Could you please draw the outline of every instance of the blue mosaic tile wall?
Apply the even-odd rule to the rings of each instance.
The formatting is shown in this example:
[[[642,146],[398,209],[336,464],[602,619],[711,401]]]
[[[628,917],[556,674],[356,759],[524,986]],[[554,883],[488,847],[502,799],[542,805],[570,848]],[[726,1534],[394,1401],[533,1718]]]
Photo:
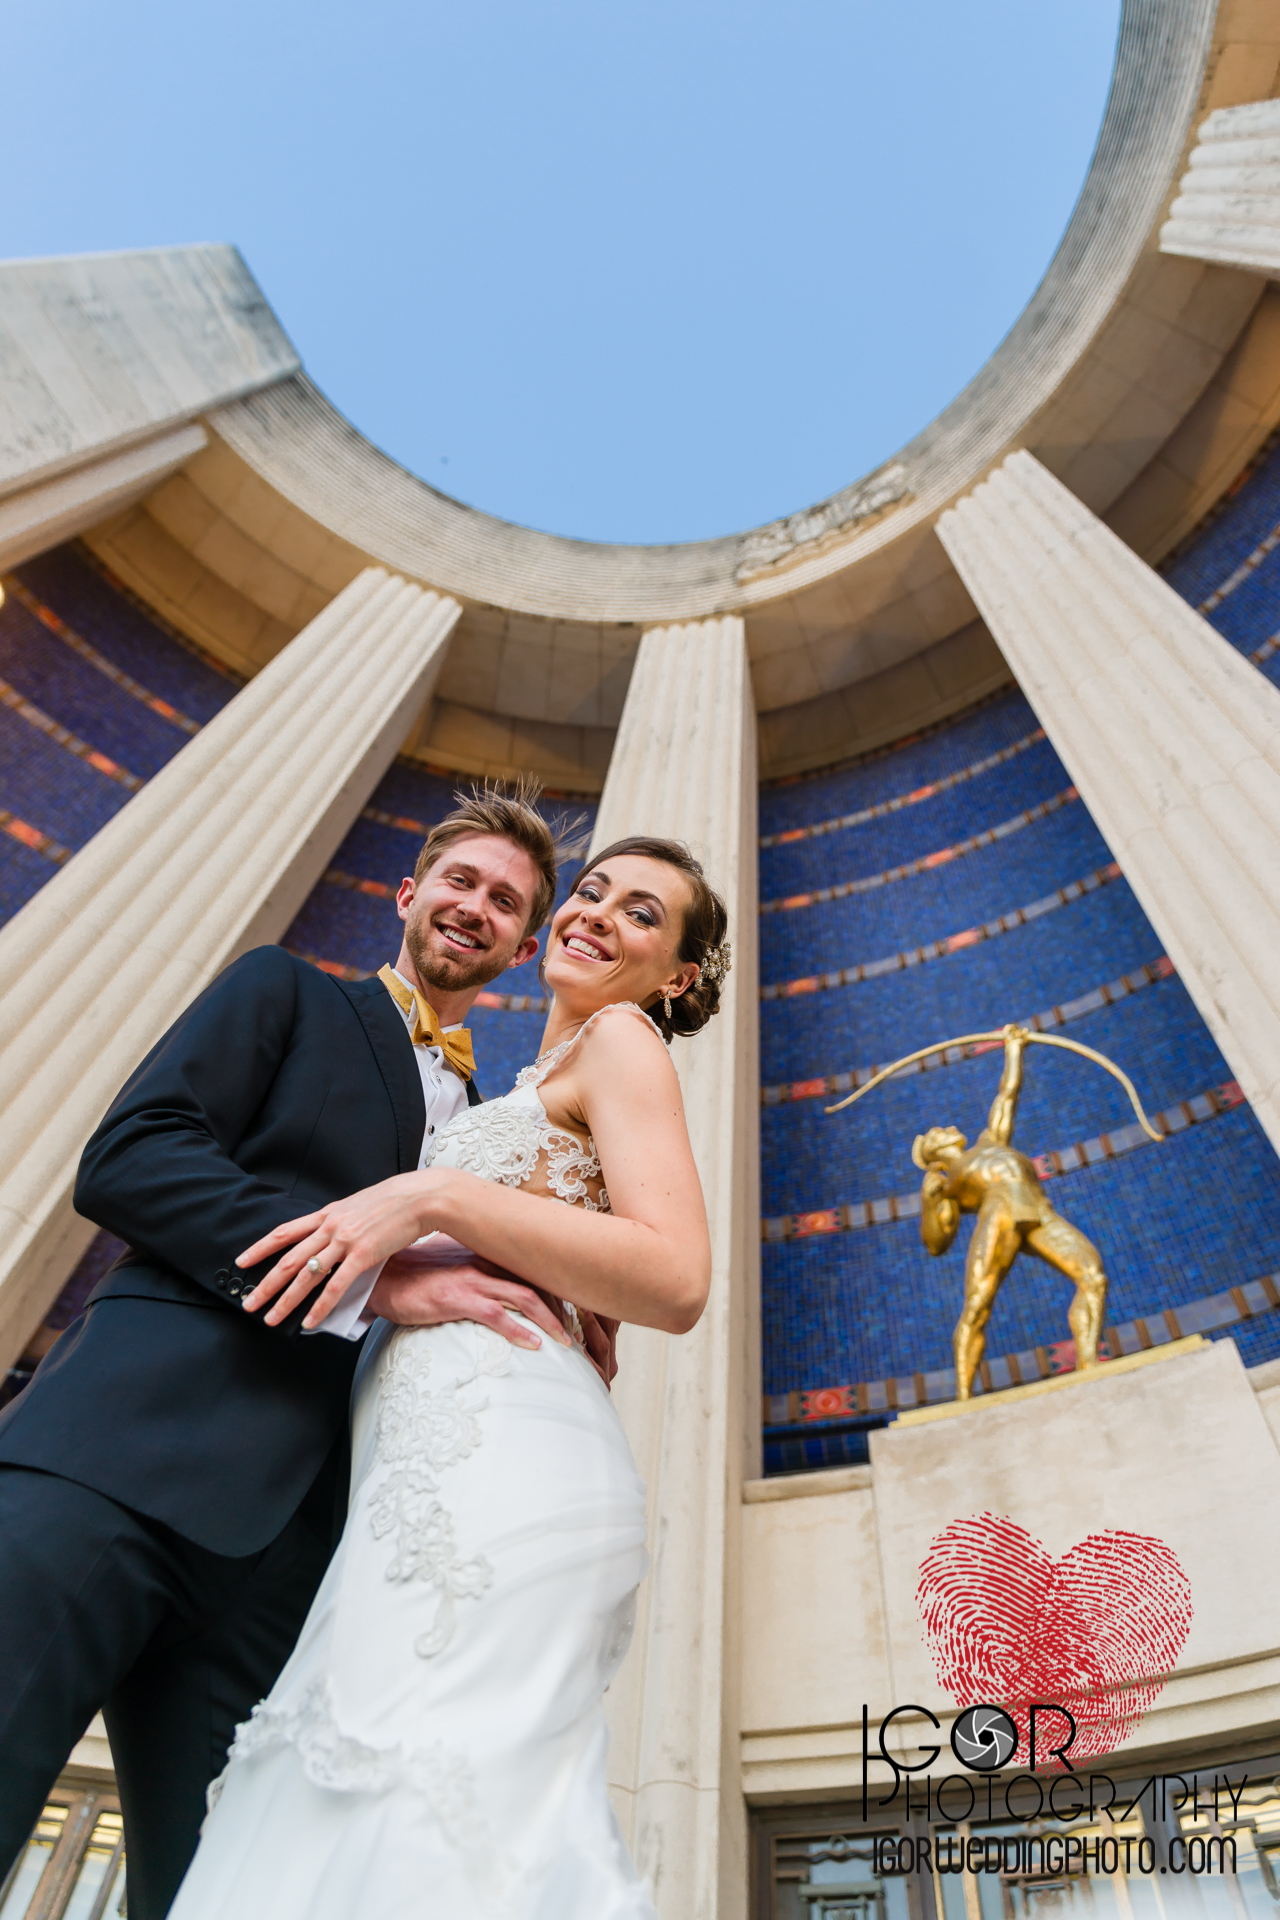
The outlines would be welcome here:
[[[1125,881],[1119,880],[985,945],[853,986],[761,1005],[762,1080],[765,1084],[802,1079],[871,1062],[890,1060],[949,1034],[981,1030],[1061,1002],[1160,956],[1160,943]],[[1026,902],[1011,889],[1003,908],[1019,907]],[[762,944],[767,945],[771,915],[762,920]],[[870,1109],[873,1096],[858,1105],[860,1114]]]
[[[875,873],[931,854],[1011,818],[1072,784],[1052,746],[1042,740],[990,772],[881,819],[784,845],[761,848],[760,858],[760,894],[763,901],[838,884],[854,873]],[[1024,702],[1017,702],[1026,716],[1026,732],[1037,730],[1037,721]],[[841,807],[839,815],[860,810]]]
[[[34,729],[16,713],[0,707],[0,805],[75,851],[94,835],[129,799],[129,792]],[[53,867],[41,862],[28,876],[32,893],[52,875]],[[22,846],[7,835],[0,856],[7,865],[10,849]],[[14,680],[3,657],[3,645],[0,641],[0,676]],[[13,904],[20,906],[28,895],[24,892]]]
[[[957,772],[978,759],[1015,743],[1038,724],[1024,700],[1002,697],[887,752],[872,755],[848,768],[771,783],[761,793],[761,833],[772,834],[797,828],[883,802]]]
[[[0,806],[6,818],[0,836],[0,919],[7,919],[40,889],[70,852],[78,850],[128,802],[131,789],[157,772],[191,738],[191,728],[212,717],[235,693],[238,682],[210,665],[100,573],[80,548],[68,544],[18,568],[0,607],[0,680],[7,705],[0,707]],[[148,694],[186,718],[187,726],[165,717],[146,698]],[[115,774],[92,762],[88,753],[105,760]],[[59,737],[59,729],[74,737],[78,750]]]
[[[25,563],[18,570],[19,577],[72,627],[85,636],[121,670],[201,724],[214,717],[235,693],[237,680],[198,655],[121,588],[111,582],[82,549],[71,543]]]
[[[0,675],[32,704],[130,772],[145,780],[160,770],[189,736],[150,710],[78,656],[10,594],[0,612]]]
[[[1083,806],[1076,801],[1009,837],[930,871],[844,899],[765,916],[762,920],[761,984],[780,982],[907,950],[980,923],[1051,892],[1112,860],[1112,854]],[[861,863],[850,857],[844,878],[854,878]]]
[[[1280,541],[1268,546],[1280,526],[1280,444],[1278,440],[1230,491],[1208,526],[1189,539],[1161,569],[1168,582],[1241,652],[1255,656],[1280,634]],[[1275,684],[1280,684],[1280,650],[1279,646],[1258,662],[1260,670]]]
[[[50,876],[52,870],[47,862],[36,852],[6,836],[0,839],[0,923],[6,921],[36,894]],[[0,758],[0,770],[5,762]]]
[[[761,1009],[762,1084],[774,1088],[887,1061],[914,1048],[1058,1006],[1162,957],[1161,943],[1122,877],[1021,926],[937,959],[840,988],[766,1000]],[[1102,1248],[1111,1281],[1107,1321],[1113,1325],[1246,1282],[1280,1265],[1280,1162],[1247,1106],[1238,1106],[1167,1141],[1052,1181],[1052,1201]],[[1047,742],[1030,741],[1038,721],[1023,696],[1012,691],[897,751],[815,779],[761,788],[761,835],[784,835],[907,795],[1015,746],[1004,761],[877,819],[761,848],[761,901],[770,903],[926,859],[1061,795],[1071,780]],[[764,1392],[772,1396],[947,1367],[962,1294],[966,1225],[950,1255],[934,1260],[921,1246],[916,1219],[764,1245]],[[1111,863],[1111,853],[1079,800],[1021,825],[993,844],[844,899],[761,915],[761,981],[786,982],[906,951],[1016,910]],[[972,1139],[982,1127],[1000,1073],[998,1052],[882,1086],[845,1114],[824,1115],[830,1097],[784,1098],[762,1111],[762,1210],[767,1217],[808,1213],[917,1189],[910,1140],[931,1124],[957,1123]],[[1180,981],[1170,975],[1070,1023],[1069,1035],[1119,1061],[1153,1113],[1230,1081],[1230,1070]],[[1042,1048],[1032,1050],[1015,1140],[1031,1153],[1061,1148],[1126,1125],[1133,1117],[1120,1086],[1084,1061]],[[1022,1261],[1003,1289],[988,1333],[991,1357],[1065,1340],[1071,1285],[1037,1262]],[[1190,595],[1207,576],[1214,588],[1280,519],[1280,452],[1209,531],[1216,552],[1197,576],[1187,555],[1175,584]],[[767,1449],[768,1470],[794,1470],[865,1457],[865,1429],[775,1440]],[[1280,1354],[1280,1311],[1234,1329],[1249,1365]],[[1255,647],[1269,636],[1253,619],[1244,635]]]

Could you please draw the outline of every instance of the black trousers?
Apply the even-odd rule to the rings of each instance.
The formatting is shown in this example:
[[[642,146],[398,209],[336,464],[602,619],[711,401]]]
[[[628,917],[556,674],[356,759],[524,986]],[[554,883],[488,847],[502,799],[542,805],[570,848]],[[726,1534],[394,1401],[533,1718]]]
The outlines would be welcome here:
[[[235,1725],[269,1689],[292,1649],[334,1546],[332,1474],[325,1472],[279,1536],[261,1552],[242,1559],[218,1555],[91,1490],[50,1474],[0,1464],[0,1881],[30,1834],[50,1788],[96,1710],[104,1710],[124,1818],[130,1920],[163,1920],[195,1849],[208,1784],[222,1769]]]

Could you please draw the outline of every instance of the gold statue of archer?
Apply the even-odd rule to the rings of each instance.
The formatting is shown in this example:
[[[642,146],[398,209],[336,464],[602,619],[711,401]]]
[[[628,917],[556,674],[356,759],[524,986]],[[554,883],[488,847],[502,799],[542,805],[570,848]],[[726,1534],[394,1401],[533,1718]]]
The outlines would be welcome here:
[[[1076,1291],[1068,1316],[1081,1369],[1095,1368],[1108,1284],[1098,1249],[1051,1205],[1032,1160],[1011,1145],[1017,1101],[1022,1086],[1024,1049],[1028,1042],[1058,1046],[1084,1055],[1114,1074],[1126,1088],[1142,1126],[1154,1141],[1164,1138],[1147,1119],[1132,1083],[1114,1063],[1078,1042],[1034,1033],[1012,1024],[997,1033],[971,1035],[920,1050],[882,1070],[847,1099],[825,1110],[832,1114],[856,1100],[880,1082],[925,1055],[980,1041],[1004,1041],[1005,1058],[1001,1081],[985,1127],[972,1148],[963,1133],[951,1126],[933,1127],[913,1142],[912,1160],[925,1173],[921,1194],[921,1238],[931,1255],[945,1254],[954,1242],[962,1213],[976,1213],[977,1219],[966,1260],[964,1307],[953,1336],[957,1400],[970,1399],[974,1376],[985,1352],[987,1326],[998,1291],[1021,1250],[1030,1252],[1073,1281]]]

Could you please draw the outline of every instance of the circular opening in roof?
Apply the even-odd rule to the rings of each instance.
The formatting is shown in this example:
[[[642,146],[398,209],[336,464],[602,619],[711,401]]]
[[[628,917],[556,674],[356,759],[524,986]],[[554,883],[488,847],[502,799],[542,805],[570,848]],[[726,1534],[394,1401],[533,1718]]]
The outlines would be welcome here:
[[[577,0],[538,10],[503,0],[481,10],[378,0],[358,17],[332,0],[223,0],[214,16],[133,0],[108,13],[54,0],[10,23],[12,69],[57,75],[58,137],[49,139],[47,87],[18,89],[8,104],[10,143],[41,158],[8,222],[10,254],[73,252],[226,237],[238,243],[314,378],[362,432],[434,486],[507,519],[590,540],[677,542],[737,531],[799,509],[875,468],[954,397],[1016,319],[1050,259],[1085,176],[1110,80],[1120,0],[1079,0],[1067,10],[999,0],[889,7],[853,0],[806,0],[786,10],[729,0],[606,7]]]

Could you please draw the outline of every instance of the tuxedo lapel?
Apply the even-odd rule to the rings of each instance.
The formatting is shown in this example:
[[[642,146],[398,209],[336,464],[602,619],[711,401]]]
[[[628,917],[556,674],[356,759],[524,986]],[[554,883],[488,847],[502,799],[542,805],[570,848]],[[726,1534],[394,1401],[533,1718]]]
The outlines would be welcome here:
[[[352,1005],[363,1026],[386,1089],[395,1119],[399,1173],[414,1171],[418,1165],[426,1122],[426,1115],[422,1084],[410,1037],[400,1012],[382,983],[375,978],[355,982],[335,981]]]

